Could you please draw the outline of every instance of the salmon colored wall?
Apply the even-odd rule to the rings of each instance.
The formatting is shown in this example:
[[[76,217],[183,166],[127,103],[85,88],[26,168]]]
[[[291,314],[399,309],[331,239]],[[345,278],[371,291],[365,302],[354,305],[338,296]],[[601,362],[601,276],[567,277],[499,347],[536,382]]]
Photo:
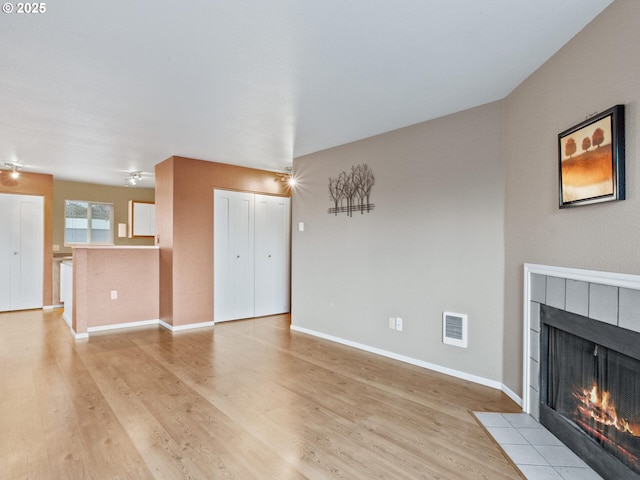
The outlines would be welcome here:
[[[156,223],[157,243],[160,247],[159,262],[160,281],[159,290],[160,295],[159,302],[159,319],[168,324],[172,324],[173,300],[173,205],[174,201],[173,186],[173,157],[157,165],[155,169],[156,203]]]
[[[213,321],[213,188],[286,196],[290,196],[290,190],[281,181],[275,181],[276,173],[254,169],[174,156],[156,166],[156,219],[158,231],[162,230],[159,241],[161,262],[160,289],[163,297],[168,294],[171,298],[161,298],[161,319],[167,323],[176,326]],[[161,217],[171,215],[170,219]]]
[[[77,247],[73,249],[74,286],[72,327],[77,334],[87,333],[87,328],[148,320],[157,320],[159,316],[158,304],[159,292],[159,249],[155,247]],[[111,299],[111,290],[117,290],[117,299]]]
[[[25,172],[21,172],[19,179],[11,179],[9,171],[4,170],[0,172],[0,193],[42,196],[44,199],[44,239],[43,292],[43,305],[48,306],[52,305],[52,266],[53,262],[52,243],[53,221],[53,176],[46,174],[40,174]]]

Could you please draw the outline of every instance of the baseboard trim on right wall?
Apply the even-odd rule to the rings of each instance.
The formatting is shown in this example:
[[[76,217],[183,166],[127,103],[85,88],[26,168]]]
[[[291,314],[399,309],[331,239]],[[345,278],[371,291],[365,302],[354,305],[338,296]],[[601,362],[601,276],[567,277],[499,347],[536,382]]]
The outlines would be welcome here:
[[[320,338],[334,342],[393,359],[448,375],[457,378],[499,390],[500,390],[508,396],[517,404],[522,407],[522,398],[516,394],[502,383],[482,377],[471,374],[417,359],[363,344],[302,327],[291,324],[290,328],[291,330]]]

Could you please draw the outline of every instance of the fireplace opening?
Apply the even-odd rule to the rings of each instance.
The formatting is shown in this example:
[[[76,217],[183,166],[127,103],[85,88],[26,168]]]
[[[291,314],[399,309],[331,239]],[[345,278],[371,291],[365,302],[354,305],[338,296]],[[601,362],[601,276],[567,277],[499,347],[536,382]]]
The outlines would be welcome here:
[[[597,442],[603,448],[624,463],[635,472],[640,473],[640,362],[624,355],[556,328],[550,326],[549,337],[549,368],[547,405],[558,413],[571,421]]]
[[[547,306],[543,306],[541,313],[541,423],[554,433],[605,478],[640,479],[640,357],[640,334]]]

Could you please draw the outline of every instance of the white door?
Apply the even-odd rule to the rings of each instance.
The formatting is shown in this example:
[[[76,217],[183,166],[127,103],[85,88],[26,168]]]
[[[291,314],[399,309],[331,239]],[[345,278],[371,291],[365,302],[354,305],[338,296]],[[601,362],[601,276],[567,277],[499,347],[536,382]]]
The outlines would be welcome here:
[[[278,197],[256,194],[255,203],[255,316],[262,316],[290,312],[290,286],[289,282],[290,274],[289,262],[290,254],[289,250],[290,238],[290,198]]]
[[[218,322],[223,321],[254,317],[254,195],[245,193],[219,190],[214,190],[214,321]]]
[[[5,311],[38,308],[42,308],[43,288],[44,213],[44,198],[39,196],[0,194],[0,311]]]

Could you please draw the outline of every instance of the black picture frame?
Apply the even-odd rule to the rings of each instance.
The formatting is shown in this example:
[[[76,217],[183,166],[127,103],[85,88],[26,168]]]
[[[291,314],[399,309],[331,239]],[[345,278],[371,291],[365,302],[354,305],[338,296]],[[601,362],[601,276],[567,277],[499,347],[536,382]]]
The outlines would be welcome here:
[[[625,199],[625,154],[624,105],[616,105],[558,134],[559,184],[559,208],[565,208]]]

